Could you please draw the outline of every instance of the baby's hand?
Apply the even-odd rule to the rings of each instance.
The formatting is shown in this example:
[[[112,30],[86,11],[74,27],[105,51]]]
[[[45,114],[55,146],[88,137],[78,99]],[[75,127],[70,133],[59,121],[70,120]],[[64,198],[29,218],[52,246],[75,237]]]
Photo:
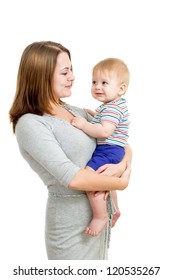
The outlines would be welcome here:
[[[85,118],[84,120],[84,118],[80,116],[77,116],[73,118],[71,122],[72,125],[80,129],[82,129],[87,122]]]

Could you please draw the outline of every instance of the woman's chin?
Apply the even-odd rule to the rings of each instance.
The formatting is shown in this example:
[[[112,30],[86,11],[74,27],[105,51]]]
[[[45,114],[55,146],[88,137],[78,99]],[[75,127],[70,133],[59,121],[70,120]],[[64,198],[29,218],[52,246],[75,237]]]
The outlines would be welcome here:
[[[69,97],[73,94],[72,93],[71,90],[68,90],[68,92],[67,90],[62,98]]]

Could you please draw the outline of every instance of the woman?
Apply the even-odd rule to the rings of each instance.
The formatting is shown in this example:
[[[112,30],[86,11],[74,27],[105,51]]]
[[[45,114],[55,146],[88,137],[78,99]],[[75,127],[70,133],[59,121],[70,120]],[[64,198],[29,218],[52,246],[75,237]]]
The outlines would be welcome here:
[[[18,73],[16,94],[10,112],[10,118],[18,143],[21,154],[31,167],[40,177],[48,189],[49,196],[47,204],[45,234],[46,244],[48,259],[55,260],[78,260],[99,260],[107,259],[107,252],[110,228],[109,224],[98,237],[93,238],[84,233],[86,226],[91,219],[92,213],[88,199],[86,195],[86,191],[107,191],[115,189],[121,190],[127,187],[130,174],[130,167],[126,168],[127,164],[130,161],[131,155],[130,147],[126,149],[126,154],[123,160],[119,166],[119,171],[115,171],[115,166],[107,165],[102,168],[97,173],[83,168],[91,157],[96,145],[95,140],[84,133],[80,130],[71,125],[73,117],[79,115],[90,121],[90,116],[82,109],[68,105],[61,101],[62,98],[71,96],[71,89],[74,79],[72,68],[70,52],[60,44],[48,41],[49,42],[36,42],[31,44],[24,50],[19,67]],[[109,198],[108,203],[108,210],[111,217],[111,202]],[[119,177],[104,175],[109,173],[112,175],[118,173],[123,175]],[[105,170],[102,174],[98,173]]]

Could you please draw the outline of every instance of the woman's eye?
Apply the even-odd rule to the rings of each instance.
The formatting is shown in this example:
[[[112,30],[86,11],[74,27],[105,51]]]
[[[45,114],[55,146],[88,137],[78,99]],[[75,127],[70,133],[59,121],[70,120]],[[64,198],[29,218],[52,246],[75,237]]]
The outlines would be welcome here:
[[[73,69],[71,67],[68,71],[64,72],[62,72],[62,75],[67,75],[69,73],[73,73]]]

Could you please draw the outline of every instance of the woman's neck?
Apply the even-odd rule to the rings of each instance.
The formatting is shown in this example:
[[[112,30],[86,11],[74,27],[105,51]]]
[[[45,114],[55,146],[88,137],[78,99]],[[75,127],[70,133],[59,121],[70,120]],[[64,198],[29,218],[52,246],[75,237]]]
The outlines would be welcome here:
[[[72,113],[70,112],[65,108],[64,108],[62,104],[58,104],[59,103],[55,104],[51,104],[51,107],[50,114],[59,118],[67,121],[71,123],[71,122],[73,118],[74,117]]]

